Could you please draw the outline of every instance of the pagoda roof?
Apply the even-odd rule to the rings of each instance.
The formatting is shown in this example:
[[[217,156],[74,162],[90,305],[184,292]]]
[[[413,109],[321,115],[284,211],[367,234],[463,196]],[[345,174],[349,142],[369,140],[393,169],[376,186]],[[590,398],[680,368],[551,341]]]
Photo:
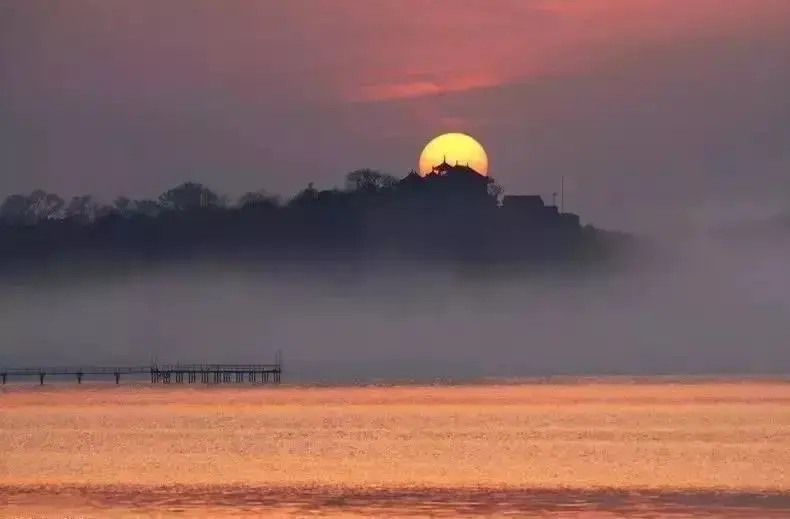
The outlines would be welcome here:
[[[455,165],[451,165],[444,161],[431,169],[433,173],[442,175],[455,174],[473,174],[483,177],[486,175],[483,175],[467,164],[463,165],[456,163]]]

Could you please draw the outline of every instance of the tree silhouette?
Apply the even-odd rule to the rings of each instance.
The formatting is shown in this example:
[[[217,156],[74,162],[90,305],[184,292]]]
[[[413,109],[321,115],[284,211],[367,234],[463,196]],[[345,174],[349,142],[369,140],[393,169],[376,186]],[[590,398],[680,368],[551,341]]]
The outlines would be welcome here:
[[[521,206],[502,198],[503,190],[492,178],[479,175],[467,166],[447,166],[424,177],[412,171],[402,180],[368,168],[347,173],[343,189],[317,190],[312,183],[285,202],[263,190],[246,192],[233,203],[202,184],[188,181],[164,192],[156,199],[135,200],[120,196],[107,206],[91,195],[74,196],[67,204],[58,196],[42,190],[8,196],[0,205],[0,261],[19,261],[27,265],[56,258],[79,258],[160,261],[202,256],[241,258],[321,264],[330,261],[360,261],[364,258],[392,254],[421,261],[496,263],[583,263],[605,259],[625,242],[621,236],[580,225],[577,215],[559,214],[555,206],[545,206],[540,197],[525,197]]]
[[[33,223],[35,220],[35,216],[33,213],[29,197],[25,195],[15,194],[6,198],[0,207],[0,219],[7,223],[16,224]]]
[[[27,195],[12,195],[7,198],[0,207],[0,217],[3,221],[20,224],[33,224],[38,221],[55,218],[58,216],[64,205],[63,199],[57,195],[38,189]]]
[[[503,187],[492,179],[492,181],[488,184],[487,188],[487,192],[489,196],[490,196],[498,201],[500,200],[502,195],[504,191]]]
[[[159,198],[159,203],[162,208],[178,211],[191,211],[202,208],[217,207],[220,197],[215,193],[206,187],[199,183],[193,182],[186,182],[165,192]]]
[[[151,217],[155,217],[159,215],[162,211],[162,207],[157,200],[145,199],[140,200],[136,201],[131,205],[135,208],[136,213],[142,216]]]
[[[82,195],[73,197],[66,206],[64,216],[73,220],[83,222],[90,222],[96,219],[97,216],[101,216],[106,210],[93,195]]]
[[[370,169],[365,168],[349,172],[346,176],[346,188],[351,190],[370,191],[376,191],[393,187],[397,184],[398,178]]]
[[[64,204],[63,199],[57,195],[49,193],[43,190],[37,190],[30,194],[30,201],[35,217],[40,220],[45,219],[49,219],[57,217]]]
[[[114,200],[113,205],[114,209],[122,216],[128,216],[133,207],[133,202],[130,198],[123,196],[119,196]]]
[[[238,206],[242,208],[248,208],[265,207],[274,208],[280,205],[279,197],[268,193],[264,190],[258,190],[245,193],[238,198]]]

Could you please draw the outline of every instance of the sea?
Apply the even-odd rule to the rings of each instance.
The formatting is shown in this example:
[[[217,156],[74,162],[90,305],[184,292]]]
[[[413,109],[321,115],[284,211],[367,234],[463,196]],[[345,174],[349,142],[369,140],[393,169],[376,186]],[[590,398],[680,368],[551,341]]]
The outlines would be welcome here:
[[[396,517],[652,518],[790,518],[790,382],[780,379],[603,379],[486,381],[466,384],[389,384],[342,386],[279,385],[273,386],[156,387],[134,383],[56,384],[36,386],[34,381],[16,382],[0,388],[0,518],[67,518]]]

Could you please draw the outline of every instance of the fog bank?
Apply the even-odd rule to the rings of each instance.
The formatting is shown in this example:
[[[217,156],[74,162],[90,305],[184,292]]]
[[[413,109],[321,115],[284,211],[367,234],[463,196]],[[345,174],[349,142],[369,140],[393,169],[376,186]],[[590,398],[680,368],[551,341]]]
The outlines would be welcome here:
[[[239,268],[207,264],[155,270],[128,271],[114,276],[4,280],[0,301],[1,365],[148,363],[153,355],[163,362],[270,362],[278,348],[284,353],[286,380],[348,382],[373,380],[541,376],[564,374],[773,374],[790,372],[790,330],[785,323],[790,307],[790,282],[786,261],[790,246],[783,230],[765,227],[765,233],[724,233],[702,226],[684,235],[652,237],[655,254],[629,269],[603,274],[538,276],[504,275],[471,276],[469,271],[392,264],[367,271],[338,270],[316,274],[293,269]]]

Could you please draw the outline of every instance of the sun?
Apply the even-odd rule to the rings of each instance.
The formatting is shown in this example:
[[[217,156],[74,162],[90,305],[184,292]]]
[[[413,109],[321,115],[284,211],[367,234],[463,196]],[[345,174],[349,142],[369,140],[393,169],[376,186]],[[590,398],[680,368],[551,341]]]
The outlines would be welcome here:
[[[488,175],[488,157],[482,145],[469,135],[462,133],[446,133],[435,138],[426,145],[419,158],[419,174],[424,175],[432,171],[433,167],[438,165],[445,161],[451,165],[467,165],[482,175]]]

